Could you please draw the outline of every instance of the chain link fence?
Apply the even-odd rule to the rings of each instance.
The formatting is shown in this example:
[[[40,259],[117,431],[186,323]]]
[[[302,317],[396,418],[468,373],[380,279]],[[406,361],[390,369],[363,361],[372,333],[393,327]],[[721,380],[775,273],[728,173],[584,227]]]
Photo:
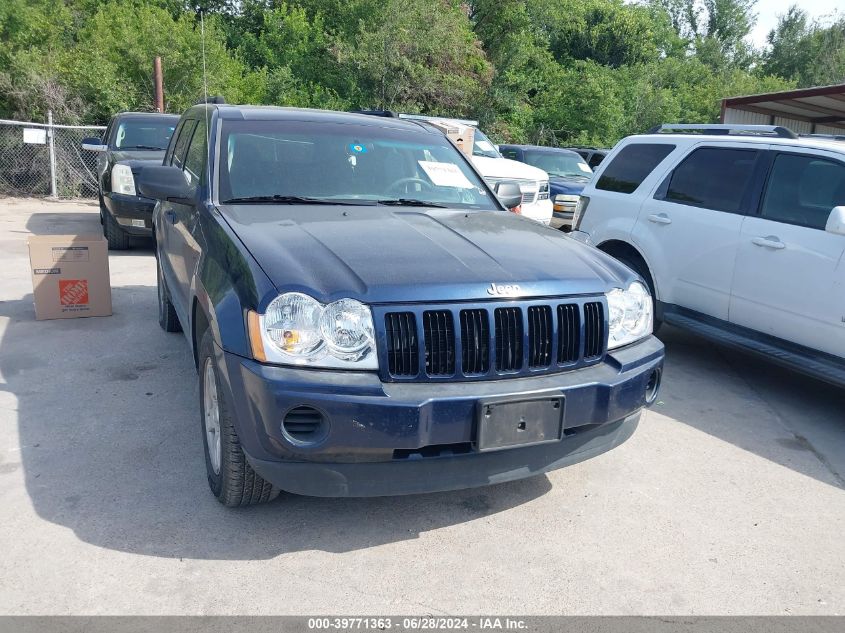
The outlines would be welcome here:
[[[4,120],[0,120],[0,196],[49,196],[61,198],[97,198],[97,153],[81,149],[81,142],[84,137],[101,136],[105,126],[71,126]]]

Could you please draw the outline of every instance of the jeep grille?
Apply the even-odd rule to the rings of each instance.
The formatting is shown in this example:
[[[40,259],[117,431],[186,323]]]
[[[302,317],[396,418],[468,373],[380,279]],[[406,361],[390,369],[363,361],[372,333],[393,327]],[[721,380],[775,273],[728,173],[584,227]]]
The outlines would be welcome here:
[[[384,325],[379,337],[380,366],[384,380],[474,380],[531,375],[564,371],[599,362],[606,352],[607,328],[604,304],[601,300],[562,299],[554,301],[525,301],[487,302],[464,306],[434,307],[378,308],[376,323]]]

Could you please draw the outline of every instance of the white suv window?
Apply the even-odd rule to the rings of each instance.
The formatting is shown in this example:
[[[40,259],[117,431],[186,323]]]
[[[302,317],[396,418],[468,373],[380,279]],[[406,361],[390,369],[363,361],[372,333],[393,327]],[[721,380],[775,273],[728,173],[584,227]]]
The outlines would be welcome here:
[[[788,154],[779,154],[774,160],[761,210],[762,217],[771,220],[824,230],[831,211],[835,206],[845,205],[845,165],[816,156]]]
[[[747,206],[746,196],[753,176],[755,164],[759,155],[759,151],[730,148],[700,148],[693,151],[672,173],[663,199],[669,202],[733,213],[742,212]],[[665,189],[661,187],[658,195]]]
[[[622,148],[603,171],[596,185],[596,189],[628,194],[633,193],[663,159],[675,149],[675,145],[669,144],[657,144],[633,143]]]

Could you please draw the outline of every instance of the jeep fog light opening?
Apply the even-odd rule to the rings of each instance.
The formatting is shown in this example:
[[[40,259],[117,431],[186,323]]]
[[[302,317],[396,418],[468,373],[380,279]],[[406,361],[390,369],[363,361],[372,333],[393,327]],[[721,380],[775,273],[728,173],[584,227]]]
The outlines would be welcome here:
[[[293,292],[281,295],[271,302],[263,315],[250,312],[247,321],[254,358],[262,362],[301,365],[326,368],[377,369],[378,365],[375,349],[375,337],[372,316],[369,306],[352,299],[343,299],[324,305],[307,295]]]
[[[653,305],[649,291],[642,283],[634,281],[626,290],[616,288],[607,294],[609,314],[609,340],[608,349],[612,349],[635,342],[651,334],[653,327]]]

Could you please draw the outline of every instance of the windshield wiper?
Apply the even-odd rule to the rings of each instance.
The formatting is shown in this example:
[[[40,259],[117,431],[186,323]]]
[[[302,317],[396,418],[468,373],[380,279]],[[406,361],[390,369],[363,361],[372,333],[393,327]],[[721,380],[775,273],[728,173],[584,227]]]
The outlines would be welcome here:
[[[384,205],[395,206],[424,207],[444,208],[448,208],[446,205],[418,199],[406,198],[401,198],[397,199],[390,199],[378,200],[378,204]]]
[[[223,200],[221,204],[250,203],[292,204],[334,205],[351,205],[356,206],[363,203],[348,201],[336,200],[325,198],[318,198],[288,195],[277,195],[268,195],[239,197]]]
[[[154,146],[140,145],[125,147],[118,148],[123,150],[128,149],[134,149],[153,150],[164,151],[166,148]]]

